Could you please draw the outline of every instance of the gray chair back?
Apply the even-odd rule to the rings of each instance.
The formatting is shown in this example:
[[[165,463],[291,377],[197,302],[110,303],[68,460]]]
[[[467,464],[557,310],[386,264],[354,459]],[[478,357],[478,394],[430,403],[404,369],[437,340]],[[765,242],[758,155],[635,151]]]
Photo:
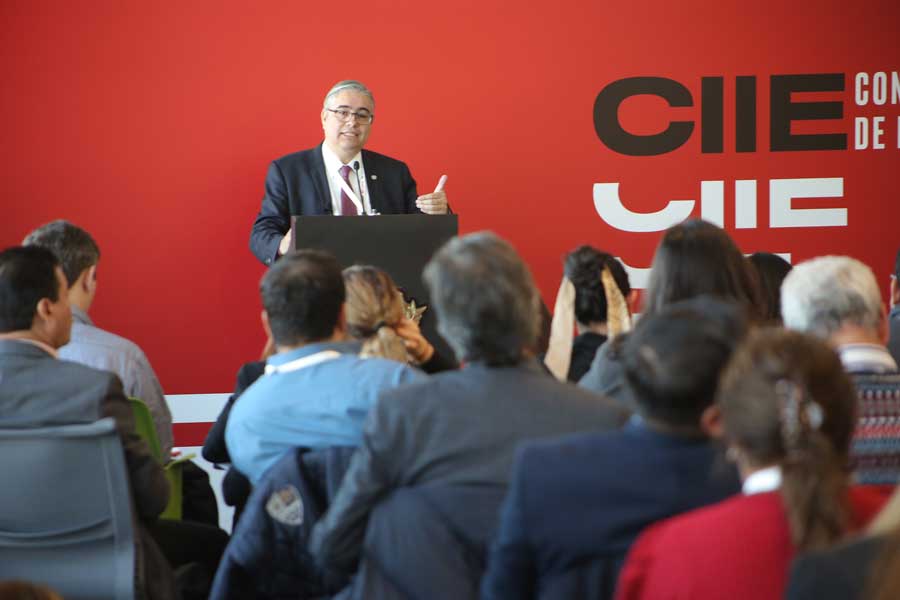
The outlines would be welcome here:
[[[112,418],[105,418],[95,423],[31,429],[0,429],[0,473],[3,481],[0,487],[0,579],[19,579],[47,585],[62,594],[67,600],[88,599],[131,600],[135,595],[135,535],[132,522],[129,483],[122,447]]]

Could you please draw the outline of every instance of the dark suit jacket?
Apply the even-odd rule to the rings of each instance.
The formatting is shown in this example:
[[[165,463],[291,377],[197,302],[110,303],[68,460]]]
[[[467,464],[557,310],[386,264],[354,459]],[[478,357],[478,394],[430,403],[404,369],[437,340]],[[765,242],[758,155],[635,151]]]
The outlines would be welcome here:
[[[467,486],[506,486],[509,480],[515,448],[520,442],[570,433],[618,428],[625,420],[628,413],[606,398],[553,379],[534,360],[514,367],[491,367],[481,364],[471,364],[459,371],[448,371],[431,376],[427,381],[399,387],[382,393],[367,420],[360,449],[354,457],[341,488],[330,509],[316,527],[311,540],[311,549],[323,566],[350,572],[355,568],[366,530],[369,513],[374,505],[395,488],[429,483]]]
[[[899,365],[900,363],[900,304],[891,309],[889,317],[889,336],[888,349],[892,356]]]
[[[824,551],[811,553],[800,557],[794,561],[786,594],[787,600],[864,600],[864,594],[869,581],[871,569],[882,550],[886,546],[884,537],[868,537]]]
[[[267,265],[274,263],[280,241],[290,228],[291,215],[332,215],[331,197],[320,144],[314,148],[287,155],[272,162],[267,173],[262,205],[251,230],[250,249],[257,258]],[[396,214],[419,213],[415,203],[417,197],[416,184],[406,164],[386,156],[362,149],[362,160],[367,179],[366,183],[372,209],[382,214]]]
[[[580,598],[611,599],[623,559],[635,538],[646,527],[659,520],[721,500],[740,491],[741,484],[736,470],[709,439],[660,433],[634,420],[621,431],[573,436],[525,445],[519,452],[509,492],[501,514],[499,532],[492,550],[488,571],[482,582],[484,599],[531,598],[576,600]]]
[[[123,392],[122,383],[116,375],[67,361],[55,359],[37,346],[22,341],[0,340],[0,428],[28,428],[93,422],[105,417],[113,417],[123,446],[137,517],[147,520],[156,518],[165,508],[169,493],[168,483],[162,468],[152,456],[146,443],[136,434],[132,409]],[[155,589],[149,594],[154,598],[165,597],[166,593],[160,589],[163,582],[172,584],[168,565],[160,565],[161,556],[147,536],[139,533],[138,538],[143,546],[138,549],[139,560],[156,560],[155,564],[143,564],[147,571],[145,583]]]

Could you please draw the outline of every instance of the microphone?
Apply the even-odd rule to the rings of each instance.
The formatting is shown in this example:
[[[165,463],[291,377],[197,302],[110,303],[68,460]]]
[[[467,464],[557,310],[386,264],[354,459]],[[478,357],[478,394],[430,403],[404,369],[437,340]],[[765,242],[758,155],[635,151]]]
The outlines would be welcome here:
[[[357,159],[352,165],[357,181],[357,189],[359,198],[362,205],[361,208],[362,214],[367,214],[365,210],[365,202],[359,174],[360,163]]]

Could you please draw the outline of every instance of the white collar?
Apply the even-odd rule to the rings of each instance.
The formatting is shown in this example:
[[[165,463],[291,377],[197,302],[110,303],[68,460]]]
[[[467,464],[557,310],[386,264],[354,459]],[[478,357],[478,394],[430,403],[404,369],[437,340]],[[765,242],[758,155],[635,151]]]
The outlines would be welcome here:
[[[782,479],[782,474],[780,466],[771,466],[754,472],[743,481],[742,491],[744,495],[750,495],[774,491],[778,489],[781,485]]]
[[[856,344],[847,344],[837,347],[839,357],[847,372],[851,373],[858,372],[866,372],[885,373],[897,371],[898,367],[896,363],[885,347],[877,344],[860,343]]]
[[[341,162],[339,158],[329,147],[324,141],[322,147],[323,160],[324,160],[326,172],[331,176],[337,174],[342,166],[347,165],[352,167],[354,162],[358,160],[361,166],[362,162],[361,150],[346,163]]]
[[[294,360],[281,364],[266,364],[264,372],[267,376],[272,374],[293,372],[299,370],[318,364],[339,358],[342,354],[333,350],[324,350],[314,354],[303,356]]]

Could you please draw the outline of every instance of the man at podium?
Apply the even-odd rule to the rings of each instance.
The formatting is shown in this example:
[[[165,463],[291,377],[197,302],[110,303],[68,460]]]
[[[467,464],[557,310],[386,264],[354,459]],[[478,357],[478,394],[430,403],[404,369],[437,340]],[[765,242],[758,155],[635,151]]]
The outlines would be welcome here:
[[[290,219],[292,215],[345,215],[402,214],[409,213],[448,214],[448,201],[441,182],[433,194],[417,195],[416,184],[405,163],[363,148],[373,125],[375,104],[372,94],[362,83],[352,80],[337,82],[326,94],[321,115],[325,141],[314,148],[290,154],[275,160],[269,166],[261,208],[253,225],[250,238],[250,248],[254,255],[265,264],[271,265],[277,257],[288,252],[291,242]]]

